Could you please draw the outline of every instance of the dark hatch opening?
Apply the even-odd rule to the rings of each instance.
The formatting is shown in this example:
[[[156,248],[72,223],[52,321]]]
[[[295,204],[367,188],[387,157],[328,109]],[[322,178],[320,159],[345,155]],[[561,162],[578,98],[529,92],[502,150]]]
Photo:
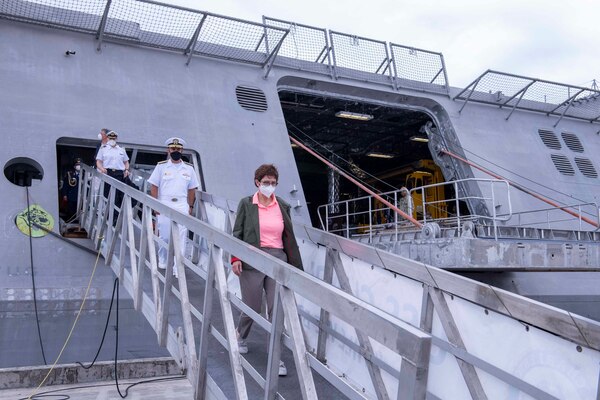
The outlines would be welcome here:
[[[279,97],[289,132],[302,142],[373,187],[380,192],[388,192],[406,186],[409,190],[418,181],[414,179],[415,172],[420,173],[436,168],[438,179],[444,181],[441,172],[434,163],[426,140],[427,136],[423,128],[426,123],[433,122],[431,117],[423,112],[360,101],[287,91],[279,91]],[[317,211],[317,206],[329,203],[333,195],[329,192],[328,167],[299,147],[292,145],[313,226],[320,227]],[[368,195],[344,178],[340,176],[337,192],[337,200],[345,200]],[[347,112],[351,116],[371,119],[360,120],[343,117]]]
[[[76,158],[80,158],[82,163],[93,166],[95,162],[95,158],[99,148],[99,140],[84,139],[69,137],[62,137],[57,140],[56,147],[57,174],[58,178],[57,187],[57,198],[60,218],[65,222],[76,221],[67,203],[63,198],[65,184],[69,186],[68,177],[68,172],[72,170]],[[130,159],[130,167],[133,171],[132,182],[141,190],[145,190],[149,195],[149,189],[146,181],[158,162],[166,159],[166,151],[164,146],[152,146],[133,143],[119,142],[119,145],[125,149]],[[199,173],[200,189],[204,190],[205,187],[199,154],[195,150],[184,149],[183,160],[192,164]]]

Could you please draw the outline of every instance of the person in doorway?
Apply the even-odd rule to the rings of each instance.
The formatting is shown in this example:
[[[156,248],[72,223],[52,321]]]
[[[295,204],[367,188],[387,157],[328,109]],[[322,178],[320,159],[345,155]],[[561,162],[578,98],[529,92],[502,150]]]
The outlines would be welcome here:
[[[63,178],[63,185],[61,190],[62,200],[66,204],[65,211],[66,212],[65,217],[67,222],[73,221],[76,217],[79,182],[81,163],[81,158],[76,158],[73,163],[73,167],[66,172]]]
[[[400,196],[401,196],[398,202],[398,208],[406,214],[407,214],[412,217],[414,207],[412,198],[409,191],[406,187],[401,187],[400,192]]]
[[[101,146],[96,157],[96,166],[99,172],[106,174],[122,182],[129,175],[129,158],[125,150],[117,144],[117,140],[118,136],[116,132],[110,131],[107,135],[108,141],[105,146]],[[108,188],[106,185],[104,195],[107,196],[108,192]]]
[[[239,204],[233,230],[233,236],[303,270],[299,249],[294,235],[289,204],[274,195],[279,176],[277,168],[271,164],[262,164],[254,173],[254,183],[258,190],[253,195],[243,198]],[[268,318],[271,318],[274,301],[276,283],[273,279],[258,270],[243,262],[238,257],[232,257],[232,271],[239,277],[242,297],[242,301],[256,312],[260,314],[263,291],[266,293]],[[239,321],[237,330],[240,353],[244,354],[248,352],[246,340],[254,320],[242,313]],[[279,375],[284,376],[288,374],[284,363],[280,360]]]
[[[106,146],[108,142],[108,133],[112,131],[111,130],[107,128],[102,128],[99,133],[97,138],[101,141],[100,142],[96,147],[95,155],[96,154],[97,155],[99,151],[102,147]]]
[[[180,212],[190,214],[192,213],[195,200],[195,191],[199,186],[198,179],[192,165],[182,161],[182,151],[186,141],[177,137],[173,137],[166,140],[168,160],[159,162],[153,171],[148,181],[151,185],[151,196],[158,199],[164,204]],[[171,231],[171,219],[158,213],[157,218],[159,237],[168,243]],[[185,247],[188,229],[182,225],[178,225],[181,248],[174,251],[181,251],[182,256],[185,256]],[[161,246],[158,251],[159,263],[159,268],[166,269],[168,248]],[[177,277],[177,269],[173,268],[173,274]]]

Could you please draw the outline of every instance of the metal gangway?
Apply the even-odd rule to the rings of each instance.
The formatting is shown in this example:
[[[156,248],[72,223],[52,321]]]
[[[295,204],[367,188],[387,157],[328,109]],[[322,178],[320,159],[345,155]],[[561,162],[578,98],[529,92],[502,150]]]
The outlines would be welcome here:
[[[298,388],[288,398],[333,398],[322,394],[321,385],[330,385],[338,392],[335,398],[364,399],[494,399],[501,398],[570,399],[597,399],[599,391],[600,355],[600,326],[597,322],[327,232],[300,224],[294,224],[305,267],[303,272],[230,236],[236,203],[199,191],[195,217],[178,213],[148,195],[84,166],[80,187],[81,221],[89,236],[133,299],[135,309],[143,313],[157,333],[157,339],[183,367],[198,399],[249,398],[247,378],[259,385],[264,399],[285,398],[280,391],[281,379],[277,375],[278,360],[286,347],[292,352]],[[235,278],[227,268],[230,253],[234,254],[277,281],[275,308],[270,321],[248,309],[235,294]],[[234,324],[236,309],[249,314],[268,334],[267,366],[261,368],[239,353]],[[190,257],[183,257],[178,250],[178,235],[172,233],[168,245],[158,238],[153,225],[156,211],[170,217],[173,225],[184,224],[192,234]],[[216,377],[209,355],[212,346],[219,346],[226,355],[221,361],[230,372]],[[157,268],[156,247],[169,246],[169,264],[165,272]],[[191,281],[202,281],[201,295],[190,290]],[[124,193],[120,208],[115,203],[117,191]],[[102,195],[104,186],[110,187],[107,199]],[[179,271],[174,279],[172,269]]]

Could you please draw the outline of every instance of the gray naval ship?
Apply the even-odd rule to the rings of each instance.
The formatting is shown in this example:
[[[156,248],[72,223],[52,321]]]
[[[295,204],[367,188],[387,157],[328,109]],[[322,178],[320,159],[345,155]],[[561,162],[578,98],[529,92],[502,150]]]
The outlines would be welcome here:
[[[4,176],[0,193],[3,235],[0,245],[0,398],[32,398],[62,383],[65,396],[91,380],[183,377],[184,387],[162,380],[145,398],[432,399],[595,399],[600,397],[599,219],[600,183],[600,92],[595,89],[487,70],[463,88],[451,87],[441,53],[267,17],[255,22],[144,0],[5,0],[0,3],[0,125],[6,144],[0,147]],[[238,200],[254,191],[253,170],[263,162],[275,163],[281,172],[277,194],[290,203],[305,268],[302,272],[230,236]],[[186,139],[185,155],[201,181],[192,217],[178,213],[150,197],[146,180],[156,163],[165,159],[164,139],[176,135]],[[277,280],[277,304],[270,318],[252,312],[239,300],[239,283],[227,266],[232,253]],[[99,129],[113,128],[130,157],[135,189],[94,170]],[[157,237],[154,216],[158,211],[189,228],[185,257],[172,250],[181,245],[176,234],[168,245]],[[256,320],[248,354],[240,354],[234,324],[241,311]],[[67,215],[61,193],[67,185],[76,186],[76,215]],[[157,268],[156,249],[166,245],[175,257],[165,271]],[[75,157],[84,160],[76,180],[68,173]],[[279,359],[286,361],[288,376],[278,377]],[[117,398],[116,390],[101,398]]]

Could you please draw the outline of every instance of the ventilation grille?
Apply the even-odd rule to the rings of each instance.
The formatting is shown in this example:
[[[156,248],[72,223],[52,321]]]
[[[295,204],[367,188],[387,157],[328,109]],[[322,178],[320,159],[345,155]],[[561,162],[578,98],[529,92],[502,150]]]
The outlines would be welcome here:
[[[237,100],[240,106],[245,109],[251,111],[262,112],[266,111],[268,107],[266,98],[265,93],[261,90],[257,88],[250,87],[244,86],[236,86],[236,94]]]
[[[555,150],[560,150],[562,147],[560,142],[557,136],[552,131],[540,129],[541,130],[538,130],[539,135],[544,144],[548,147]]]
[[[575,162],[578,168],[583,175],[589,178],[597,178],[598,174],[592,163],[589,159],[585,158],[575,157]]]
[[[575,152],[581,153],[585,152],[582,144],[579,139],[575,134],[571,133],[563,132],[561,135],[563,140],[569,149]]]
[[[557,154],[551,154],[551,158],[554,164],[558,171],[564,175],[574,176],[575,172],[571,163],[567,157],[563,155]]]

